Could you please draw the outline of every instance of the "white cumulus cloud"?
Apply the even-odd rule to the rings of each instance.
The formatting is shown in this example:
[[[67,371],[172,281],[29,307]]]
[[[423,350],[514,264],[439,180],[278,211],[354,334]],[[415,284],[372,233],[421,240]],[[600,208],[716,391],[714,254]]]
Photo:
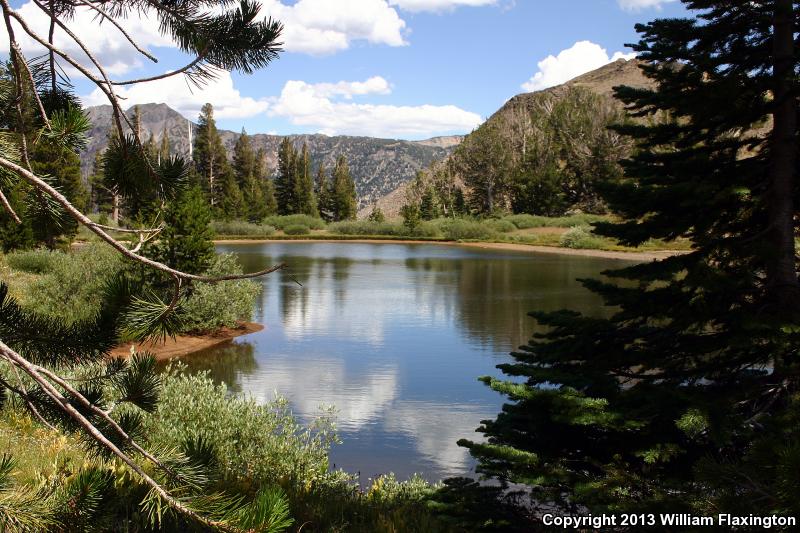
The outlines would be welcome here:
[[[481,116],[452,105],[425,105],[411,106],[379,105],[353,102],[347,99],[355,94],[369,94],[365,92],[356,93],[345,90],[333,91],[331,87],[355,87],[371,86],[370,93],[386,94],[388,87],[377,81],[355,83],[341,82],[337,84],[310,84],[303,81],[293,80],[286,83],[280,95],[269,110],[269,115],[286,118],[294,125],[316,128],[319,132],[331,135],[342,134],[397,138],[426,137],[453,132],[469,132],[482,122]],[[370,78],[374,80],[383,78]]]
[[[389,0],[390,4],[396,6],[401,9],[412,12],[439,12],[451,10],[461,6],[472,7],[477,7],[497,4],[498,0]]]
[[[121,103],[123,107],[151,103],[165,103],[188,118],[196,119],[202,106],[208,102],[213,103],[216,118],[248,118],[265,112],[269,106],[268,100],[242,96],[239,90],[235,88],[233,80],[229,72],[222,71],[215,80],[211,81],[201,89],[190,88],[182,75],[151,82],[117,89],[117,94],[122,98]],[[82,97],[83,105],[88,106],[110,104],[101,89],[95,89],[91,94]]]
[[[263,16],[270,16],[284,23],[285,28],[282,38],[286,51],[320,55],[329,54],[348,49],[354,41],[364,41],[372,44],[402,46],[408,44],[405,39],[406,23],[387,0],[300,0],[291,4],[286,0],[263,0],[261,12]],[[63,21],[92,51],[110,75],[120,76],[151,62],[137,52],[119,31],[107,23],[100,24],[94,11],[84,7],[77,7],[74,18]],[[176,48],[176,43],[168,36],[161,35],[156,18],[148,10],[141,12],[135,11],[127,18],[119,21],[132,38],[145,49],[156,47]],[[16,9],[34,32],[46,40],[50,20],[32,1],[28,0]],[[58,27],[55,34],[55,44],[91,70],[96,72],[77,44]],[[30,57],[43,54],[45,49],[24,31],[17,23],[13,22],[17,38],[24,52]],[[426,0],[430,4],[450,4],[484,2],[488,0]],[[6,28],[0,23],[0,39],[7,39]],[[78,72],[64,65],[71,76]],[[414,3],[422,0],[399,0]]]
[[[626,54],[622,52],[616,52],[610,57],[606,50],[597,44],[587,41],[578,41],[570,48],[560,51],[557,56],[551,55],[538,62],[538,70],[530,80],[522,84],[522,88],[531,92],[541,90],[561,84],[582,74],[596,69],[619,59],[629,60],[635,58],[635,53]]]
[[[74,18],[63,21],[95,55],[107,72],[113,75],[121,75],[149,61],[133,48],[119,31],[108,23],[100,24],[95,18],[95,12],[81,7],[76,9]],[[121,24],[136,42],[147,49],[156,46],[175,46],[172,40],[161,35],[158,30],[158,22],[146,13],[140,14],[136,13],[129,18],[120,20]],[[17,11],[34,33],[46,40],[49,28],[49,18],[31,0],[18,7]],[[95,73],[97,73],[79,47],[62,29],[57,27],[54,37],[54,44]],[[25,54],[31,57],[43,54],[46,49],[23,30],[16,22],[12,22],[15,35]],[[0,39],[7,42],[7,32],[4,25],[0,25]],[[62,61],[62,65],[71,75],[77,72]]]
[[[320,83],[313,86],[316,95],[324,97],[341,96],[347,99],[351,99],[355,96],[359,95],[378,94],[391,94],[391,88],[389,82],[381,76],[374,76],[362,82],[355,82],[341,81],[337,83]]]
[[[650,8],[661,9],[662,4],[673,2],[676,0],[618,0],[618,4],[623,10],[630,11],[639,11]]]
[[[406,24],[395,10],[384,0],[300,0],[290,6],[278,0],[265,0],[262,5],[262,13],[279,20],[284,24],[284,32],[282,37],[286,51],[321,55],[333,53],[349,48],[353,41],[362,40],[374,44],[393,46],[403,46],[407,44],[404,35]]]

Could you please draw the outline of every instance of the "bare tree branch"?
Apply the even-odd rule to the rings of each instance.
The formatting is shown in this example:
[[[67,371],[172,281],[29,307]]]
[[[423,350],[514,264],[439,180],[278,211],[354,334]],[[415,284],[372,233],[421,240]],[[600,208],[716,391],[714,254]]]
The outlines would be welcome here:
[[[155,81],[168,78],[180,74],[186,73],[203,61],[208,50],[207,46],[202,53],[197,56],[194,60],[177,70],[149,77],[130,80],[118,81],[114,81],[112,85],[122,86]]]
[[[10,203],[2,191],[0,189],[0,202],[5,210],[9,215],[14,220],[16,224],[22,224],[21,220],[14,210]]]

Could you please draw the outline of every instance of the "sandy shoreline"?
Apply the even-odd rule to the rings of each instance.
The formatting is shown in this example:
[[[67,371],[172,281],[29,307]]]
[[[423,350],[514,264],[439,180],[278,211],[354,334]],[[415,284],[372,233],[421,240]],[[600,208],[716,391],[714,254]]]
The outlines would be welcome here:
[[[687,252],[673,250],[642,252],[630,252],[587,249],[575,249],[550,246],[509,243],[435,241],[429,240],[396,239],[365,239],[361,238],[349,239],[313,239],[234,239],[214,240],[215,244],[248,244],[271,243],[358,243],[381,244],[429,244],[478,248],[509,251],[565,255],[636,261],[651,261],[658,260]]]
[[[131,346],[136,346],[137,351],[152,353],[158,361],[166,360],[192,354],[218,345],[229,341],[235,338],[263,330],[264,326],[260,324],[247,322],[236,328],[225,328],[205,335],[180,335],[172,339],[168,339],[163,343],[154,344],[150,342],[142,343],[126,343],[117,347],[111,351],[111,356],[127,358],[130,354]]]

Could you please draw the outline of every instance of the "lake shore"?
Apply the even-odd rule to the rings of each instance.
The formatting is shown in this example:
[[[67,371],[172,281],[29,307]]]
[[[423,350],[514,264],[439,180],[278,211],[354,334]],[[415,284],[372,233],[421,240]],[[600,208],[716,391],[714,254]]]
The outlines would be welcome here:
[[[665,250],[636,252],[593,249],[576,249],[553,246],[495,242],[462,242],[435,240],[430,240],[367,238],[358,238],[346,239],[342,238],[328,239],[316,237],[316,238],[288,239],[284,238],[276,239],[226,239],[214,240],[215,244],[305,243],[351,243],[380,244],[432,244],[450,246],[456,246],[530,253],[539,253],[638,261],[655,261],[687,252],[678,250]]]
[[[138,352],[148,352],[154,355],[157,361],[162,361],[193,354],[230,341],[235,338],[263,330],[265,326],[247,321],[236,328],[224,328],[207,334],[195,335],[179,335],[174,338],[168,339],[161,343],[146,342],[142,343],[126,343],[116,347],[111,352],[111,356],[126,358],[130,356],[131,347],[135,347]]]

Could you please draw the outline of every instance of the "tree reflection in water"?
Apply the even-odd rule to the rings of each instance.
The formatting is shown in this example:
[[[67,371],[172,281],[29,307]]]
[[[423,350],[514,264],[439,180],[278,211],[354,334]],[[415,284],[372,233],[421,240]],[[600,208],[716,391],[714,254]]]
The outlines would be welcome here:
[[[257,370],[259,366],[255,356],[255,346],[247,342],[238,341],[234,342],[228,342],[193,354],[180,360],[188,367],[188,371],[194,374],[206,371],[216,384],[224,383],[228,386],[228,390],[233,393],[239,393],[243,392],[241,384],[243,376],[253,375]],[[166,366],[168,362],[162,362],[162,367]]]

